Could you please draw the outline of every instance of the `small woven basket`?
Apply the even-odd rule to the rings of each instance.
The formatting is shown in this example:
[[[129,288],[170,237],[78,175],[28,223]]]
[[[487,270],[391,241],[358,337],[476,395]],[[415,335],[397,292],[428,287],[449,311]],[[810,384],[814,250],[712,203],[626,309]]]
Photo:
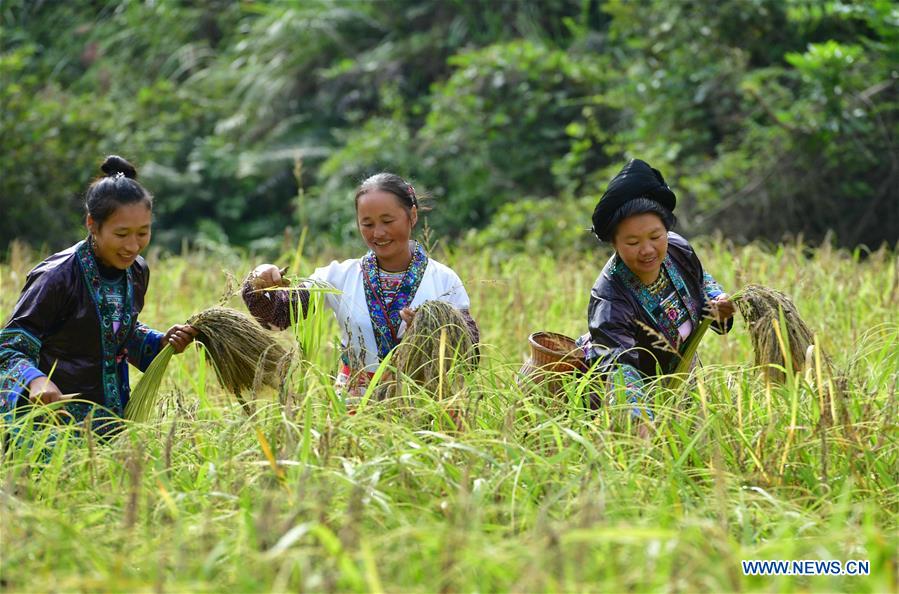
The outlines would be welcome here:
[[[585,370],[583,351],[576,345],[575,340],[565,335],[551,332],[537,332],[531,334],[528,339],[531,350],[530,355],[530,360],[533,366],[547,372],[569,372]]]
[[[518,373],[518,385],[523,386],[529,385],[543,388],[550,394],[555,396],[563,392],[563,378],[568,374],[576,374],[586,370],[583,353],[572,338],[561,334],[550,332],[536,332],[527,337],[530,348],[530,354]]]

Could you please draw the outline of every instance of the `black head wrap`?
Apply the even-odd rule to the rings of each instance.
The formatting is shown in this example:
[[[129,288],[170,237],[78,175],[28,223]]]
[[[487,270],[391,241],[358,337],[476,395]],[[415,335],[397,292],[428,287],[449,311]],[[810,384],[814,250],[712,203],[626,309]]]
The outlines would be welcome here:
[[[592,229],[595,235],[602,241],[609,241],[614,230],[610,227],[616,211],[623,205],[631,200],[643,197],[656,201],[670,211],[674,210],[676,199],[675,195],[666,183],[661,173],[644,161],[637,159],[633,159],[625,165],[622,169],[610,182],[607,189],[598,202],[592,216]]]

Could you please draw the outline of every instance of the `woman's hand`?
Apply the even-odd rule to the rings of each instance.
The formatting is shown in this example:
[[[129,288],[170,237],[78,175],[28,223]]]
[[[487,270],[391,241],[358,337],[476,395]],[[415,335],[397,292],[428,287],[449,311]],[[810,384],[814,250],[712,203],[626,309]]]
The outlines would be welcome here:
[[[723,293],[712,300],[709,304],[710,315],[719,323],[723,322],[733,316],[735,312],[735,306],[726,293]]]
[[[182,353],[185,349],[194,339],[198,333],[198,330],[189,325],[174,325],[166,332],[163,338],[163,343],[172,345],[173,349],[176,354]]]
[[[36,404],[48,404],[70,399],[72,395],[63,395],[58,387],[47,376],[42,376],[31,381],[28,386],[30,400]]]
[[[416,312],[414,308],[406,307],[400,311],[400,316],[402,320],[406,323],[407,327],[411,324],[414,318]]]
[[[286,268],[280,270],[277,266],[270,264],[263,264],[256,267],[251,273],[249,279],[251,286],[254,290],[258,290],[273,287],[279,287],[289,285],[289,281],[283,278],[283,274]]]

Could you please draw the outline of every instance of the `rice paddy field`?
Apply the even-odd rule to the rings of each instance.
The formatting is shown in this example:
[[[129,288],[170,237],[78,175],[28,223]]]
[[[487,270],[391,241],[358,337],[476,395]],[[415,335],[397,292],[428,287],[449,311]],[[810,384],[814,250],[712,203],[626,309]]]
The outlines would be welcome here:
[[[329,311],[277,336],[284,349],[300,353],[280,391],[266,386],[247,394],[252,416],[220,384],[197,347],[172,358],[161,386],[159,407],[146,423],[132,423],[108,443],[61,426],[35,426],[30,445],[6,445],[0,467],[0,591],[181,592],[251,592],[660,591],[897,592],[899,576],[899,255],[889,250],[851,252],[797,245],[736,247],[719,240],[694,241],[705,266],[731,292],[752,282],[777,289],[790,296],[832,365],[813,355],[806,371],[784,370],[782,384],[763,381],[742,319],[726,338],[708,332],[698,349],[705,366],[681,389],[653,389],[656,421],[648,438],[639,437],[625,406],[606,406],[593,414],[577,403],[599,384],[590,379],[560,378],[556,395],[517,381],[531,331],[547,330],[575,336],[585,331],[588,292],[608,253],[560,256],[526,255],[497,259],[458,248],[435,253],[464,279],[482,332],[481,364],[477,371],[449,369],[438,396],[414,389],[402,399],[362,401],[351,415],[333,389],[337,332]],[[148,257],[153,272],[142,322],[162,330],[220,302],[244,310],[232,289],[259,260],[229,251]],[[743,575],[742,560],[861,560],[869,562],[869,575]],[[7,319],[29,270],[41,256],[16,247],[0,266],[0,318]],[[301,276],[331,258],[357,256],[358,249],[311,258],[289,252],[278,262]]]

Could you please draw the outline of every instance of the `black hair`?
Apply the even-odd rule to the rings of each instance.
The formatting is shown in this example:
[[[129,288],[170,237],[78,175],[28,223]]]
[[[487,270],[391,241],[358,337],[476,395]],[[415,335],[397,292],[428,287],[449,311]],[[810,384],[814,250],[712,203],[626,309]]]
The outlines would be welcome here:
[[[358,210],[358,202],[360,197],[370,192],[381,191],[392,194],[397,197],[401,206],[409,213],[413,207],[417,207],[420,212],[430,210],[428,206],[422,204],[423,201],[427,201],[427,197],[418,195],[412,185],[400,176],[389,172],[383,172],[366,178],[359,186],[355,194],[355,205]]]
[[[85,210],[99,226],[120,206],[137,203],[144,203],[148,209],[152,211],[153,197],[137,180],[137,172],[134,166],[123,158],[115,155],[111,155],[106,158],[101,166],[101,171],[105,174],[90,184],[85,196]]]
[[[677,220],[673,212],[655,200],[644,197],[640,197],[627,202],[617,209],[611,219],[608,228],[612,230],[608,237],[608,241],[613,241],[617,232],[618,225],[625,219],[629,217],[643,214],[652,213],[658,215],[666,229],[666,231],[670,231],[676,226]]]

